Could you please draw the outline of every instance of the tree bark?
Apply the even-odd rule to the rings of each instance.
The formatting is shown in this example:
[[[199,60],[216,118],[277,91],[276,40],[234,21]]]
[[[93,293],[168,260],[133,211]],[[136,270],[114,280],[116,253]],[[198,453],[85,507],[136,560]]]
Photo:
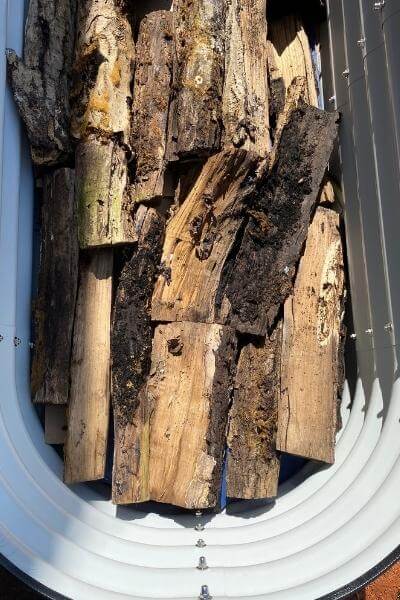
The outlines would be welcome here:
[[[221,121],[222,117],[221,100],[223,91],[224,67],[225,5],[219,0],[175,0],[173,9],[176,55],[176,63],[174,71],[174,83],[175,97],[171,112],[170,132],[171,146],[170,159],[174,154],[180,158],[207,156],[219,150],[221,139]]]
[[[268,93],[268,82],[266,0],[233,0],[227,4],[226,27],[225,78],[222,107],[224,128],[224,146],[232,145],[253,151],[263,158],[271,148],[269,129]]]
[[[162,257],[162,268],[155,287],[152,305],[152,319],[156,321],[186,321],[214,323],[216,319],[216,299],[225,262],[233,246],[243,218],[244,208],[244,199],[253,182],[254,171],[258,161],[253,153],[238,149],[230,149],[209,158],[187,198],[167,225]]]
[[[43,180],[43,188],[40,261],[40,266],[37,297],[34,303],[34,326],[35,340],[31,376],[31,389],[35,402],[50,404],[66,404],[68,400],[72,335],[78,278],[78,265],[79,253],[76,214],[74,196],[74,171],[69,169],[60,169],[50,175],[46,175]]]
[[[71,387],[68,414],[68,429],[64,454],[65,464],[64,481],[68,483],[96,480],[104,477],[105,470],[110,398],[110,331],[113,257],[111,249],[100,249],[81,256],[80,273],[80,281],[75,319],[71,372]]]
[[[172,80],[173,42],[173,30],[172,13],[167,11],[155,11],[146,16],[141,22],[136,50],[136,67],[134,89],[132,144],[136,157],[136,173],[133,193],[135,201],[147,201],[170,194],[166,171],[166,152],[168,119]]]
[[[230,390],[233,384],[234,360],[236,349],[236,336],[231,329],[218,325],[186,322],[157,325],[153,342],[152,365],[147,389],[151,412],[150,429],[150,495],[152,500],[168,503],[190,509],[210,508],[216,505],[219,495],[230,394]]]
[[[149,209],[146,213],[137,247],[123,268],[116,295],[111,342],[112,352],[112,396],[114,412],[114,435],[113,502],[119,504],[142,502],[149,499],[148,463],[149,459],[149,418],[144,390],[151,363],[152,331],[150,308],[155,278],[160,261],[164,231],[164,219],[153,209]]]
[[[227,480],[227,497],[247,499],[256,499],[277,496],[280,462],[276,449],[276,438],[278,411],[278,403],[280,395],[280,370],[282,335],[282,324],[278,323],[270,337],[258,342],[250,342],[242,348],[238,362],[233,403],[229,417]]]
[[[75,32],[76,0],[30,0],[25,31],[25,40],[23,61],[11,50],[7,51],[8,73],[15,100],[21,117],[26,127],[28,138],[30,143],[33,162],[38,165],[59,165],[67,160],[72,151],[69,132],[70,120],[69,91]]]
[[[282,392],[279,407],[278,448],[283,451],[333,464],[336,427],[337,399],[341,386],[340,377],[343,347],[341,340],[345,292],[344,283],[343,255],[339,227],[339,216],[333,211],[319,206],[310,228],[303,257],[301,258],[293,293],[285,303],[281,382]]]

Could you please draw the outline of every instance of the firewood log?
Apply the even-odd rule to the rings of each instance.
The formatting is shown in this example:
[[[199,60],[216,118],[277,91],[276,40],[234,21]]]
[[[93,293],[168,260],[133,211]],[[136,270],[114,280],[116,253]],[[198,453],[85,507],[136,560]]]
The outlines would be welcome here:
[[[160,260],[164,230],[164,219],[153,209],[143,209],[145,213],[137,246],[123,268],[116,294],[111,342],[112,362],[112,398],[114,411],[114,456],[112,490],[113,503],[120,504],[145,501],[149,499],[148,485],[149,437],[148,415],[145,388],[147,377],[150,371],[152,340],[152,326],[150,316],[151,299],[156,275]]]
[[[252,499],[273,497],[277,495],[280,461],[276,449],[276,440],[278,408],[280,393],[280,370],[282,335],[282,323],[279,322],[272,334],[263,339],[245,344],[240,353],[235,381],[234,397],[229,417],[227,478],[227,496],[235,498]]]
[[[214,507],[218,500],[226,435],[226,429],[231,389],[233,384],[234,361],[236,350],[236,336],[231,329],[220,325],[187,322],[162,324],[156,327],[153,344],[151,372],[147,388],[150,417],[150,498],[159,502],[169,503],[186,508],[195,509]]]
[[[61,169],[43,177],[43,187],[40,259],[38,291],[34,304],[34,328],[35,340],[31,376],[31,390],[35,402],[49,404],[64,404],[68,403],[69,389],[70,362],[72,343],[72,336],[78,278],[78,262],[79,254],[76,213],[74,195],[74,171],[70,169]]]
[[[318,207],[309,231],[304,253],[301,258],[293,293],[285,302],[281,376],[281,395],[279,407],[278,448],[283,451],[330,463],[334,461],[337,398],[340,385],[340,364],[342,324],[345,297],[344,284],[343,254],[339,228],[339,216],[330,209]]]
[[[67,160],[72,151],[69,132],[70,121],[69,92],[75,33],[76,0],[30,0],[25,31],[24,59],[20,59],[13,50],[7,51],[8,73],[15,100],[21,117],[25,124],[30,145],[33,162],[38,165],[59,165]]]
[[[67,436],[64,452],[65,465],[64,480],[68,483],[103,479],[105,471],[110,399],[110,333],[113,255],[112,249],[96,249],[88,253],[82,254],[80,262],[80,279],[75,317],[71,372],[70,400],[68,410],[68,425]]]

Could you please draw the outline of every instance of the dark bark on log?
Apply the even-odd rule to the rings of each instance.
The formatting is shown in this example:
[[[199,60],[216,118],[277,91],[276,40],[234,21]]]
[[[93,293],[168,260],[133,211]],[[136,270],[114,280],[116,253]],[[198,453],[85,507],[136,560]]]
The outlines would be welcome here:
[[[136,48],[136,67],[134,85],[134,94],[132,132],[132,145],[136,158],[136,173],[133,193],[135,201],[146,201],[169,194],[166,170],[166,151],[168,118],[172,81],[173,39],[173,32],[172,13],[167,11],[157,11],[149,14],[141,22],[138,41]]]
[[[148,480],[149,445],[149,433],[146,397],[144,390],[151,363],[152,331],[150,308],[155,278],[160,261],[165,223],[163,218],[153,209],[148,209],[143,221],[137,247],[123,268],[115,299],[111,344],[112,374],[112,397],[114,412],[114,457],[112,491],[113,503],[120,504],[145,501],[149,499]]]
[[[249,202],[249,218],[238,253],[226,270],[225,279],[222,283],[219,299],[220,311],[219,322],[228,322],[240,331],[264,336],[275,319],[280,306],[292,290],[295,271],[307,234],[309,224],[319,196],[319,190],[337,133],[338,114],[325,112],[310,106],[302,106],[293,111],[289,123],[283,128],[275,163],[270,174],[262,179]]]
[[[75,33],[76,0],[30,0],[26,26],[24,54],[22,60],[11,50],[7,51],[8,73],[15,100],[21,117],[25,124],[30,143],[33,162],[38,165],[56,165],[66,161],[72,151],[69,134],[70,120],[69,92]]]
[[[37,298],[34,303],[35,344],[32,364],[31,385],[35,403],[64,404],[68,403],[71,346],[78,277],[78,265],[79,253],[77,229],[77,219],[74,196],[74,171],[69,169],[61,169],[43,178],[43,192],[40,269]]]
[[[246,344],[241,350],[236,375],[234,397],[229,417],[227,480],[227,495],[234,498],[251,499],[273,497],[277,495],[280,462],[276,447],[278,404],[280,396],[280,372],[282,333],[282,325],[280,321],[270,337],[260,341]]]

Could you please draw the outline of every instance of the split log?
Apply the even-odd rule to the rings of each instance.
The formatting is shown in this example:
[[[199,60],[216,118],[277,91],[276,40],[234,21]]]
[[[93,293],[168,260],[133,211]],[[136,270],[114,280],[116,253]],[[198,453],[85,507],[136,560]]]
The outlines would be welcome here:
[[[319,206],[310,228],[304,254],[300,261],[293,294],[285,302],[281,378],[281,397],[279,406],[278,447],[282,451],[333,464],[336,427],[337,403],[343,346],[341,342],[341,329],[344,306],[344,280],[343,255],[339,227],[339,216],[333,211]]]
[[[258,342],[249,343],[242,348],[238,362],[233,403],[229,418],[227,477],[227,495],[234,498],[255,499],[277,496],[280,462],[276,449],[276,439],[279,396],[280,398],[280,370],[282,335],[281,323],[278,324],[270,337]]]
[[[71,96],[72,117],[71,128],[73,137],[79,141],[76,154],[77,172],[77,191],[79,207],[80,241],[82,248],[130,242],[134,241],[130,201],[125,194],[127,162],[130,157],[130,118],[132,99],[132,85],[135,50],[132,31],[125,3],[117,0],[100,0],[96,3],[89,0],[80,0],[78,7],[76,55],[73,70],[73,86]],[[100,181],[99,190],[95,185]]]
[[[223,91],[224,69],[225,5],[219,0],[175,0],[173,6],[176,58],[174,70],[174,102],[171,108],[170,133],[171,148],[170,160],[174,154],[180,158],[207,156],[219,150],[221,139],[221,120],[222,116],[221,101]]]
[[[319,190],[337,133],[338,113],[327,113],[310,106],[300,106],[292,112],[290,120],[283,129],[278,148],[276,161],[270,173],[260,181],[248,202],[249,208],[249,219],[236,257],[232,257],[232,265],[222,286],[223,290],[219,322],[227,321],[239,331],[264,336],[276,318],[279,308],[292,290],[295,271],[307,234],[308,227],[319,196]]]
[[[43,187],[40,262],[38,293],[34,303],[34,330],[35,340],[31,376],[31,388],[35,403],[64,404],[68,403],[69,389],[70,362],[72,343],[72,336],[78,278],[78,267],[79,253],[74,192],[74,171],[69,169],[60,169],[50,175],[46,175],[43,180]]]
[[[224,145],[228,146],[232,144],[255,152],[263,158],[271,148],[269,129],[268,94],[268,85],[266,0],[232,0],[227,5],[226,25],[225,78],[223,100]]]
[[[152,500],[168,503],[190,509],[210,508],[216,505],[219,496],[230,394],[233,382],[236,336],[231,329],[218,325],[186,322],[157,325],[153,342],[152,364],[148,387],[148,399],[152,415],[150,423],[150,495]]]
[[[152,331],[150,316],[150,308],[155,278],[160,261],[164,231],[164,219],[153,209],[148,209],[144,218],[138,244],[122,271],[115,299],[111,344],[112,360],[112,396],[114,412],[114,456],[112,490],[113,503],[120,504],[142,502],[149,499],[148,480],[149,445],[149,418],[146,401],[145,386],[151,363]]]
[[[45,405],[45,423],[44,427],[45,431],[45,443],[50,444],[62,445],[66,442],[67,420],[67,407],[64,405]]]
[[[133,193],[135,201],[145,201],[171,194],[166,172],[166,149],[169,106],[172,82],[173,36],[172,13],[167,11],[155,11],[144,17],[141,22],[136,50],[136,68],[135,75],[132,132],[132,146],[136,156],[136,173]]]
[[[110,397],[110,327],[112,296],[112,273],[113,257],[111,249],[100,249],[81,256],[80,278],[74,328],[74,335],[71,368],[71,385],[68,415],[68,429],[64,453],[65,463],[64,481],[70,483],[102,479],[105,473]]]
[[[257,159],[254,154],[242,149],[229,149],[208,159],[187,198],[167,225],[161,265],[162,269],[155,286],[152,305],[152,319],[156,321],[186,321],[214,323],[216,318],[216,299],[225,262],[233,246],[244,216],[244,199],[253,182]]]
[[[69,90],[74,47],[76,0],[31,0],[29,4],[25,33],[23,61],[11,50],[7,51],[8,73],[15,100],[21,117],[26,127],[28,138],[30,143],[33,162],[38,165],[56,165],[66,161],[72,150],[69,133],[70,121]]]

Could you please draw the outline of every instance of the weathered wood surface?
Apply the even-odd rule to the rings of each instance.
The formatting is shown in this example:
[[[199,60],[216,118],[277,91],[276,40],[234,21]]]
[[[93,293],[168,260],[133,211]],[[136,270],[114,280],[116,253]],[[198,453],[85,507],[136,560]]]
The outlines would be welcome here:
[[[333,464],[336,424],[338,391],[341,385],[341,334],[344,305],[344,279],[343,256],[339,227],[339,216],[332,210],[318,207],[310,227],[303,257],[300,261],[293,293],[285,302],[281,373],[281,396],[279,405],[278,448],[283,451]]]
[[[228,146],[232,144],[255,152],[263,157],[267,154],[271,146],[269,130],[267,41],[266,0],[231,0],[226,6],[225,71],[225,77],[222,108],[223,112],[224,136],[224,145]]]
[[[65,162],[72,151],[69,134],[70,118],[69,93],[75,34],[75,22],[76,0],[31,0],[29,4],[25,33],[25,39],[23,59],[19,58],[13,50],[7,51],[8,73],[15,100],[20,114],[25,124],[30,145],[33,162],[38,165],[55,165]]]
[[[173,30],[172,13],[168,11],[156,11],[145,16],[141,22],[136,50],[136,66],[134,84],[134,95],[132,121],[132,145],[136,158],[136,171],[133,193],[135,201],[147,201],[167,194],[170,186],[166,180],[166,152],[168,117],[172,82],[173,38]]]
[[[70,400],[68,410],[68,427],[66,443],[64,451],[65,466],[64,479],[66,483],[103,479],[105,470],[110,400],[110,329],[112,298],[112,281],[113,255],[111,249],[99,249],[82,255],[80,263],[80,281],[76,309],[71,367],[71,379]]]
[[[70,362],[72,343],[72,336],[78,278],[79,249],[78,244],[77,219],[74,196],[74,171],[70,169],[61,169],[43,177],[43,187],[40,259],[40,264],[37,296],[34,302],[34,334],[35,340],[31,376],[31,389],[35,403],[64,404],[68,403],[69,389]]]
[[[45,435],[45,442],[48,444],[55,444],[60,445],[64,444],[66,440],[67,424],[67,407],[64,405],[45,405],[45,421],[44,425]]]
[[[127,189],[127,159],[125,150],[118,142],[112,139],[98,139],[95,135],[91,135],[78,144],[76,152],[76,196],[78,208],[79,237],[80,247],[84,249],[99,246],[115,245],[137,241],[133,203]]]
[[[113,503],[120,504],[145,501],[149,499],[148,478],[149,447],[149,417],[145,391],[146,380],[150,370],[152,342],[152,326],[150,316],[151,301],[156,274],[160,261],[165,222],[154,209],[148,209],[144,218],[137,246],[123,268],[115,298],[111,345],[112,369],[112,397],[114,412],[114,456],[112,490]]]
[[[221,141],[222,100],[224,73],[225,4],[219,0],[176,0],[173,5],[176,57],[176,63],[174,69],[174,100],[171,109],[171,120],[169,125],[171,146],[169,155],[170,159],[175,155],[181,158],[207,156],[219,150]]]
[[[152,305],[152,319],[156,321],[187,321],[212,323],[216,321],[216,299],[225,262],[232,248],[244,216],[244,199],[248,190],[252,185],[257,159],[254,154],[242,149],[229,149],[208,159],[187,198],[167,225],[162,257],[162,269],[156,283]],[[249,178],[248,185],[245,178]]]
[[[278,404],[280,396],[280,370],[282,335],[281,323],[279,323],[269,338],[246,344],[241,350],[237,368],[233,403],[229,415],[227,478],[227,495],[234,498],[251,499],[273,497],[277,495],[280,464],[279,456],[276,450],[276,439],[278,412]]]
[[[275,163],[270,173],[260,181],[248,202],[249,208],[249,219],[236,257],[232,258],[232,266],[221,286],[223,290],[219,320],[228,322],[239,331],[260,335],[265,335],[277,316],[279,308],[292,290],[295,271],[307,234],[308,227],[319,196],[319,190],[337,133],[338,113],[327,113],[311,106],[300,106],[292,112],[290,120],[283,129]]]
[[[233,331],[220,325],[184,322],[157,325],[153,343],[152,364],[148,387],[148,399],[152,416],[150,420],[150,499],[192,509],[212,507],[216,505],[219,493],[230,395],[233,379],[236,348],[236,337]]]

